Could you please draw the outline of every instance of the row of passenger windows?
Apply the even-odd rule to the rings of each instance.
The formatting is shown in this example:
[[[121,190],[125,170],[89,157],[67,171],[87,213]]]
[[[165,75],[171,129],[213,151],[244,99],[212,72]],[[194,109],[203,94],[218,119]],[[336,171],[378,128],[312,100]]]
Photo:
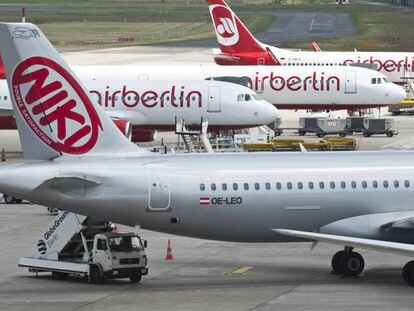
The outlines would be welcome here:
[[[301,182],[293,183],[288,181],[286,184],[279,182],[275,182],[274,187],[278,190],[285,188],[291,191],[295,185],[297,189],[301,190],[306,187],[311,190],[316,188],[323,189],[328,188],[333,189],[337,188],[345,189],[348,187],[355,189],[359,187],[362,188],[368,188],[369,182],[365,181],[355,182],[357,181],[345,182],[346,181],[336,182],[333,181],[329,182],[325,182],[321,181],[316,183],[312,182],[305,183]],[[246,183],[235,183],[231,184],[223,183],[221,184],[221,190],[227,191],[229,187],[236,191],[240,189],[249,190],[252,185],[252,189],[259,190],[261,189],[261,184],[257,182],[252,184]],[[391,187],[398,188],[400,187],[400,181],[396,180],[390,182],[386,180],[380,182],[373,180],[375,181],[370,182],[372,188],[378,188],[381,184],[383,188],[387,188]],[[216,191],[220,186],[215,183],[211,183],[209,186],[211,191]],[[263,184],[263,188],[267,190],[272,190],[272,184],[268,182]],[[401,183],[401,187],[410,188],[410,183],[407,179],[405,181]],[[207,190],[206,184],[202,183],[200,185],[200,190],[203,191]]]

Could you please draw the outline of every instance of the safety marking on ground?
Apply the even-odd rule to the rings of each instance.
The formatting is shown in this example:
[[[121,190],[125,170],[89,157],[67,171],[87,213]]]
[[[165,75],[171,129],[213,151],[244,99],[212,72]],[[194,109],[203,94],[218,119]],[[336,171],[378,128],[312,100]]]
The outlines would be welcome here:
[[[245,266],[238,268],[230,272],[224,274],[227,275],[243,275],[247,273],[247,272],[251,270],[256,266]]]

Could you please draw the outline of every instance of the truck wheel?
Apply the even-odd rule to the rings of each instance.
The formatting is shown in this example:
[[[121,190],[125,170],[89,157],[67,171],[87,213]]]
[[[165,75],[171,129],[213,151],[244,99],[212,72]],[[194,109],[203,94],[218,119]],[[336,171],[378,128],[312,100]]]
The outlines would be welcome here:
[[[370,137],[371,136],[368,132],[364,132],[363,135],[365,137]]]
[[[299,131],[299,135],[302,136],[303,136],[307,133],[304,131]]]
[[[4,196],[5,203],[10,204],[14,204],[16,203],[16,199],[13,196],[6,194]]]
[[[387,132],[386,135],[388,137],[393,137],[393,132],[391,131],[389,132]]]
[[[99,266],[95,265],[91,265],[90,267],[90,271],[89,282],[95,284],[102,284],[104,280],[100,270]]]
[[[339,133],[339,136],[342,137],[346,137],[346,133]]]
[[[142,278],[142,274],[140,269],[137,269],[130,273],[129,277],[131,282],[133,283],[137,283],[140,282],[141,278]]]

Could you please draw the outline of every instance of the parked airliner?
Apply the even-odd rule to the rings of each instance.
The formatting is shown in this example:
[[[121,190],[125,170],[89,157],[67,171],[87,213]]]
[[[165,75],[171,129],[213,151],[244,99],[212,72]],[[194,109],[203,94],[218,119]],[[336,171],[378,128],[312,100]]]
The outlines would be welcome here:
[[[256,66],[220,66],[213,64],[201,64],[203,65],[135,66],[82,66],[74,67],[75,72],[80,76],[83,81],[120,81],[133,81],[137,84],[146,80],[206,80],[227,81],[247,85],[265,100],[274,105],[279,109],[323,109],[336,110],[343,109],[354,110],[386,106],[399,103],[407,95],[403,88],[390,82],[383,74],[369,69],[342,66],[322,67]]]
[[[260,126],[274,122],[280,117],[277,108],[265,101],[252,90],[244,86],[226,82],[216,81],[142,81],[102,82],[90,81],[85,84],[94,100],[99,103],[121,131],[134,142],[144,142],[153,140],[155,131],[172,131],[176,129],[176,118],[184,120],[186,128],[190,130],[200,130],[202,119],[208,122],[208,130],[230,130]],[[16,129],[16,124],[14,120],[11,101],[6,80],[0,80],[0,129]]]
[[[412,235],[414,214],[412,200],[414,193],[414,152],[325,152],[159,155],[146,152],[126,139],[98,104],[94,104],[86,89],[38,28],[34,24],[0,23],[0,52],[3,57],[24,156],[39,161],[0,167],[0,192],[9,193],[36,203],[131,226],[137,225],[147,229],[180,235],[226,241],[257,242],[321,241],[345,246],[344,250],[337,253],[333,258],[332,265],[335,272],[344,275],[357,275],[364,269],[364,259],[352,249],[358,247],[410,256],[414,255],[414,235]],[[414,286],[414,261],[410,261],[403,269],[403,279]],[[28,38],[19,38],[14,31],[26,26],[32,35]],[[66,93],[64,97],[57,96],[62,92]]]
[[[296,66],[328,66],[361,64],[368,65],[387,76],[390,81],[401,84],[408,82],[407,78],[413,78],[414,64],[414,53],[410,52],[363,52],[357,51],[343,52],[323,51],[319,49],[317,53],[309,51],[295,51],[279,48],[265,44],[259,41],[254,37],[226,3],[224,0],[208,0],[209,7],[221,53],[215,56],[216,63],[223,65],[273,65]]]

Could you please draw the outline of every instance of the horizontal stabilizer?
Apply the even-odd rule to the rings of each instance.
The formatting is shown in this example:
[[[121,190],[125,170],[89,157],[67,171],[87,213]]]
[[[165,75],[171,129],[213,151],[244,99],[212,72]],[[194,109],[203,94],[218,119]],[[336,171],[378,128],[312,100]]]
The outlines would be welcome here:
[[[345,246],[351,247],[355,247],[399,255],[412,256],[414,255],[414,245],[404,243],[400,243],[377,240],[368,239],[351,237],[326,234],[293,230],[283,229],[272,229],[274,232],[288,236],[293,237],[301,238],[313,241],[316,241]]]

